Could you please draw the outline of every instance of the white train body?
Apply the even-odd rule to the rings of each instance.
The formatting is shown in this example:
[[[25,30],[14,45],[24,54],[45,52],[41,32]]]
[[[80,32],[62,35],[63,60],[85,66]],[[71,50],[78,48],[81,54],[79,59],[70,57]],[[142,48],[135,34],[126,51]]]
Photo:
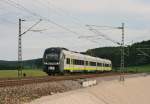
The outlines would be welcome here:
[[[44,54],[43,60],[44,64],[44,71],[48,73],[49,74],[56,73],[73,72],[96,72],[111,71],[112,69],[112,64],[110,60],[94,57],[87,55],[82,54],[74,52],[61,48],[50,48],[46,50]],[[50,60],[53,59],[51,58],[55,59],[54,56],[58,58],[57,61]],[[55,52],[49,51],[52,50]],[[54,51],[55,50],[59,50],[58,51]],[[52,57],[49,57],[50,56]],[[50,61],[47,61],[48,60]]]

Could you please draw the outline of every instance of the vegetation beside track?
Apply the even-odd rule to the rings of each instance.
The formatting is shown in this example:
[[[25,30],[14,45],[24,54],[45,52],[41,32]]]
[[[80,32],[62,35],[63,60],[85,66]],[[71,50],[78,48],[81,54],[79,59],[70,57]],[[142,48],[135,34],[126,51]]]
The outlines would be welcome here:
[[[26,75],[26,77],[35,77],[42,76],[46,76],[48,75],[41,70],[39,69],[23,69],[23,73],[27,74]],[[18,77],[18,70],[0,70],[0,78],[14,78]]]
[[[146,65],[136,66],[133,66],[125,68],[126,71],[130,73],[150,73],[150,64]],[[47,74],[40,69],[23,69],[23,73],[27,74],[26,75],[26,77],[34,77],[47,76]],[[0,78],[17,78],[18,76],[18,70],[0,70]],[[114,71],[118,70],[119,72],[119,67],[118,69],[114,69]]]
[[[150,40],[146,40],[148,41],[144,41],[136,43],[135,43],[126,47],[125,48],[125,54],[126,52],[125,59],[125,65],[130,66],[134,66],[150,64],[150,58],[144,55],[138,55],[141,54],[138,50],[138,48],[149,48],[150,42]],[[81,52],[81,53],[86,54],[97,57],[108,59],[110,59],[112,62],[113,67],[119,67],[120,65],[120,46],[118,47],[101,47],[93,49],[90,49],[85,52]],[[21,66],[25,69],[42,69],[43,65],[42,60],[44,59],[40,58],[39,58],[37,59],[23,60],[22,63],[23,65]],[[18,67],[18,61],[8,61],[0,60],[0,70],[3,69],[10,70],[17,69]],[[146,54],[150,55],[150,50],[146,49],[147,50],[143,50]]]
[[[150,64],[147,65],[138,66],[134,66],[128,67],[126,68],[127,72],[141,73],[150,73]]]
[[[125,68],[124,72],[133,73],[150,73],[150,64],[145,65],[135,66],[125,67]],[[113,68],[113,72],[120,72],[120,68],[119,67],[117,68]]]
[[[144,41],[132,44],[133,45],[129,45],[125,47],[125,54],[126,52],[125,59],[125,65],[130,66],[138,66],[143,65],[150,64],[150,57],[147,56],[150,56],[150,49],[149,51],[150,40],[147,41]],[[85,53],[86,54],[87,54],[97,57],[108,59],[110,59],[112,62],[113,67],[119,67],[120,65],[120,55],[121,57],[120,52],[121,54],[120,50],[120,46],[116,47],[103,47],[92,49],[87,50]],[[145,53],[146,53],[146,55],[142,54],[139,50],[139,48],[141,48],[145,50],[141,50]]]

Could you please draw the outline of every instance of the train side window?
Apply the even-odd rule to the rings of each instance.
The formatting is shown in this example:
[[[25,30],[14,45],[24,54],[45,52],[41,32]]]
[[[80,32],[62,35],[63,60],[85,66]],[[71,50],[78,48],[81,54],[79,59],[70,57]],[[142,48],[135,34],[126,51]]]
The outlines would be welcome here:
[[[90,62],[90,66],[96,66],[96,62]]]
[[[71,59],[67,58],[67,64],[70,64],[70,60]]]
[[[109,64],[105,64],[106,67],[109,67]]]
[[[76,60],[76,65],[79,65],[80,63],[80,61],[78,60]]]
[[[99,64],[101,63],[97,63],[97,66],[101,65]]]
[[[102,66],[102,63],[98,63],[98,66]]]
[[[75,66],[77,64],[77,60],[75,58],[73,62],[74,64]]]
[[[82,59],[81,61],[81,65],[84,65],[84,61]]]
[[[86,61],[86,65],[88,65],[88,61]]]
[[[109,64],[109,67],[111,67],[111,64]]]
[[[71,59],[71,63],[73,66],[74,62],[74,59]]]
[[[76,60],[75,58],[74,63],[76,65],[84,65],[84,61],[82,60]]]
[[[80,60],[76,60],[76,65],[80,65]]]
[[[73,65],[76,65],[76,61],[77,60],[73,59]]]

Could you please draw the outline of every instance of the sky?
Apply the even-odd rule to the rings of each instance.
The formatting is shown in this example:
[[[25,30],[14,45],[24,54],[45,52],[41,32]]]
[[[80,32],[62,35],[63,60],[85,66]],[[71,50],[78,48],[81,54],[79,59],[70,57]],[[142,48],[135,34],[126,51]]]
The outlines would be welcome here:
[[[41,19],[43,20],[37,25],[25,34],[22,37],[23,56],[23,60],[38,58],[42,57],[45,49],[51,47],[64,47],[70,50],[80,52],[86,51],[88,49],[107,46],[117,46],[117,44],[108,40],[103,37],[99,36],[88,29],[90,28],[85,25],[97,25],[90,27],[97,30],[100,34],[104,35],[117,42],[121,42],[121,30],[114,28],[116,27],[120,27],[121,23],[125,23],[125,43],[126,45],[141,41],[150,39],[149,33],[150,33],[150,0],[0,0],[0,60],[17,60],[18,50],[18,18],[25,19],[22,23],[22,32],[26,31],[27,29]],[[38,31],[31,31],[33,30],[40,30]],[[99,25],[101,27],[95,27]],[[109,28],[106,26],[110,26]]]

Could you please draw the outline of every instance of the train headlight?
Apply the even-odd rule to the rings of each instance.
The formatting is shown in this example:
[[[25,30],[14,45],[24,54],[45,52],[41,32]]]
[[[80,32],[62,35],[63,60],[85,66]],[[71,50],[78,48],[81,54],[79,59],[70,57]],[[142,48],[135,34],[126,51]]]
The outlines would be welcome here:
[[[55,67],[51,66],[49,66],[48,69],[51,70],[55,70]]]
[[[44,62],[44,64],[49,64],[46,62]]]

